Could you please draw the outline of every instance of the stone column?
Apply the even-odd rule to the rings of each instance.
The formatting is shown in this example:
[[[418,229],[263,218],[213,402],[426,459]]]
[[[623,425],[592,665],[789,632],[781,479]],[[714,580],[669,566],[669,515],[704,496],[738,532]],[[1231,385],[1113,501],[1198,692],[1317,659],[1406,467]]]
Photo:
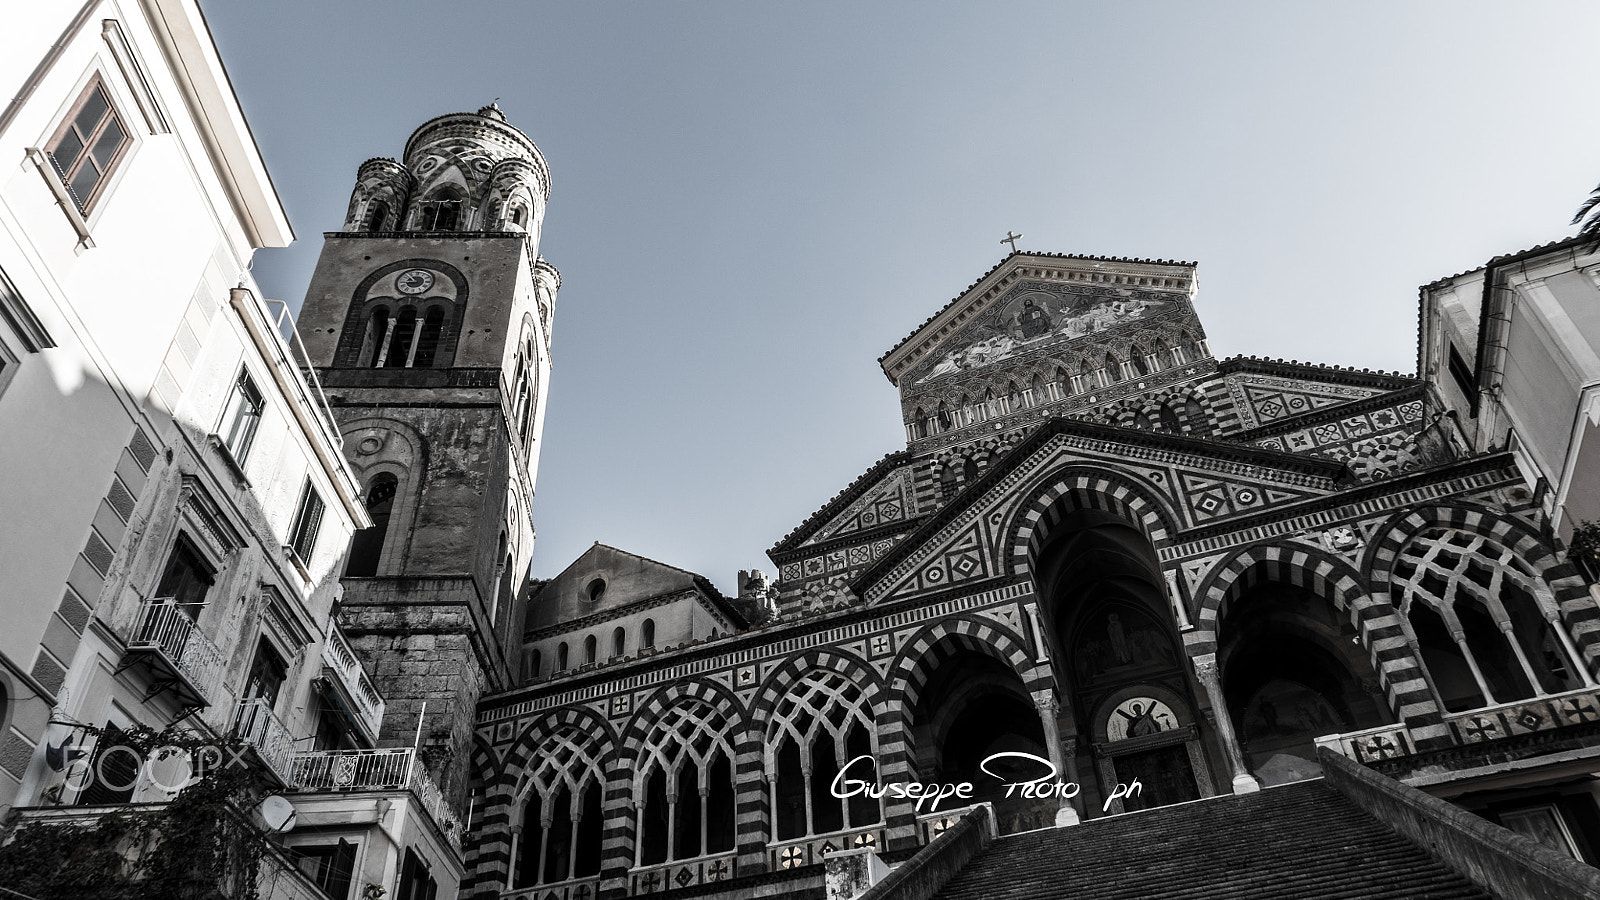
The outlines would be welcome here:
[[[1070,783],[1078,784],[1076,760],[1068,757],[1064,751],[1057,720],[1059,703],[1053,691],[1046,689],[1032,692],[1032,698],[1041,720],[1049,757],[1058,777]],[[1056,826],[1077,825],[1080,821],[1080,815],[1076,805],[1076,798],[1063,798],[1059,800],[1060,805],[1056,815]]]
[[[1233,792],[1237,794],[1251,793],[1261,790],[1261,785],[1249,772],[1228,711],[1221,683],[1215,653],[1210,653],[1196,657],[1192,660],[1195,671],[1205,690],[1214,714],[1215,725],[1230,767]]]

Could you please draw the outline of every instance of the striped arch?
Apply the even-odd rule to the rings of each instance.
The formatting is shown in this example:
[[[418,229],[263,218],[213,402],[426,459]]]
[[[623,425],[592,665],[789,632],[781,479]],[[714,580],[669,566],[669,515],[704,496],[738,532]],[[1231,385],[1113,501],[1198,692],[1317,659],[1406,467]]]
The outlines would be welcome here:
[[[469,851],[466,863],[471,887],[498,890],[505,885],[512,863],[510,837],[514,825],[520,822],[519,804],[526,798],[519,795],[519,787],[525,784],[530,769],[541,764],[536,755],[547,740],[563,731],[581,731],[594,736],[595,753],[602,761],[615,759],[618,744],[616,732],[603,717],[584,707],[563,707],[550,712],[522,731],[497,764],[493,750],[480,745],[474,749],[473,764],[482,775],[480,800],[473,824],[473,833],[483,836],[478,845]],[[604,807],[608,811],[613,788],[604,776]]]
[[[873,667],[854,654],[836,647],[819,647],[793,654],[766,674],[763,686],[750,704],[753,718],[763,718],[774,709],[777,703],[804,677],[812,671],[820,669],[845,675],[855,681],[875,700],[881,698],[886,681]]]
[[[944,662],[954,656],[957,648],[987,655],[1012,669],[1029,692],[1050,687],[1053,681],[1049,665],[1036,663],[1022,636],[992,620],[970,616],[956,616],[931,623],[906,642],[889,668],[889,699],[907,713],[918,701],[930,675]]]
[[[1389,517],[1375,533],[1380,536],[1368,547],[1365,563],[1374,591],[1390,592],[1394,564],[1407,543],[1431,528],[1449,528],[1482,536],[1510,550],[1547,584],[1559,614],[1591,674],[1600,674],[1600,609],[1589,593],[1588,586],[1574,563],[1559,557],[1552,546],[1520,521],[1475,504],[1451,503],[1408,509]]]
[[[1028,491],[1004,531],[1005,538],[1000,546],[1009,548],[1009,571],[1017,575],[1030,575],[1035,557],[1057,525],[1072,512],[1091,509],[1112,512],[1142,528],[1154,548],[1158,550],[1171,542],[1179,518],[1157,493],[1122,474],[1107,469],[1073,466],[1046,474],[1041,482]]]
[[[1215,567],[1195,592],[1199,602],[1194,629],[1184,634],[1185,648],[1191,658],[1217,651],[1219,621],[1225,616],[1227,604],[1248,588],[1269,580],[1301,587],[1326,599],[1349,618],[1369,656],[1394,712],[1408,724],[1419,741],[1443,736],[1439,706],[1426,681],[1414,649],[1407,643],[1401,618],[1391,603],[1370,593],[1360,572],[1347,561],[1326,552],[1301,545],[1272,544],[1244,547]]]
[[[731,725],[741,731],[750,726],[744,706],[730,689],[723,685],[706,679],[697,678],[666,685],[653,694],[645,703],[639,705],[622,735],[622,749],[624,758],[630,765],[637,761],[649,732],[669,709],[687,700],[698,700],[726,715]]]
[[[471,829],[463,834],[464,866],[461,895],[470,898],[481,885],[486,896],[497,896],[509,870],[511,807],[500,787],[503,760],[480,734],[475,733],[471,755],[470,805],[477,811],[470,823]]]
[[[1027,693],[1047,689],[1054,683],[1048,663],[1037,664],[1021,636],[991,620],[970,616],[956,616],[931,623],[906,641],[888,669],[888,689],[873,715],[878,729],[879,775],[884,783],[899,783],[912,779],[911,714],[932,673],[960,649],[990,656],[1016,673]],[[885,801],[889,849],[905,849],[915,846],[915,811],[910,804]]]

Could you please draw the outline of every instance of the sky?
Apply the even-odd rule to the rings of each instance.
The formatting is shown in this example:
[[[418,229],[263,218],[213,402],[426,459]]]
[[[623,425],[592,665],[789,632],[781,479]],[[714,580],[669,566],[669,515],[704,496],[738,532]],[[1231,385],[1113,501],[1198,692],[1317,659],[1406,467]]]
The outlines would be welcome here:
[[[1014,229],[1024,250],[1198,261],[1197,307],[1218,358],[1242,354],[1409,372],[1415,369],[1417,287],[1500,255],[1571,235],[1570,215],[1600,178],[1600,118],[1590,62],[1600,3],[1505,3],[549,2],[368,2],[201,0],[221,53],[299,239],[291,248],[259,251],[253,270],[265,294],[299,307],[325,232],[339,229],[360,162],[399,154],[410,132],[428,118],[497,102],[543,151],[553,175],[540,252],[563,273],[554,326],[553,365],[536,498],[534,576],[552,577],[597,540],[700,573],[732,595],[737,569],[775,568],[764,552],[886,453],[905,448],[897,397],[875,360],[1005,256],[999,239]]]

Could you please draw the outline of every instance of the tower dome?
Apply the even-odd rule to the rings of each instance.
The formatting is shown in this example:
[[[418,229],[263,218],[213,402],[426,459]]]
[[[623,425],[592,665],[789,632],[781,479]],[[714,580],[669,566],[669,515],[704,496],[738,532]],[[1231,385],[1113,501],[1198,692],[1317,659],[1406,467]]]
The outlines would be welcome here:
[[[432,118],[414,131],[406,143],[401,160],[373,159],[361,166],[343,231],[349,232],[524,232],[537,237],[549,195],[549,168],[535,142],[510,122],[495,102],[472,113],[454,113]]]

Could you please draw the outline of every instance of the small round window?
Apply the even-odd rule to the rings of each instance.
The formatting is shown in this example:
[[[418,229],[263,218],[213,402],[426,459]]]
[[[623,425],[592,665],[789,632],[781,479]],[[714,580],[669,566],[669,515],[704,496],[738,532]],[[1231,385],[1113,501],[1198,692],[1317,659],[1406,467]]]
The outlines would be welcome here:
[[[603,598],[606,587],[605,579],[597,577],[589,582],[586,589],[586,596],[589,603],[597,603]]]

